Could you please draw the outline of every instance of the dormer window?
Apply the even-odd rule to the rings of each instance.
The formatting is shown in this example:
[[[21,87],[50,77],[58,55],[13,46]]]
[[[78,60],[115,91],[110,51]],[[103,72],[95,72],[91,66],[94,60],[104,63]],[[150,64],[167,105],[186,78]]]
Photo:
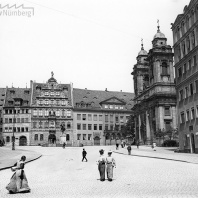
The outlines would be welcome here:
[[[107,109],[108,109],[108,105],[104,105],[104,108]]]
[[[24,92],[25,94],[29,94],[30,93],[29,90],[25,90]]]
[[[10,90],[11,95],[12,94],[15,94],[15,91],[14,90]]]

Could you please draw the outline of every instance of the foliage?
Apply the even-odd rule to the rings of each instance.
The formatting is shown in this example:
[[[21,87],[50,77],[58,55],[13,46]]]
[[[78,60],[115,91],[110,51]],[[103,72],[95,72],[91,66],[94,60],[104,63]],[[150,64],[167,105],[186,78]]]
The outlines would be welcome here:
[[[168,139],[170,140],[165,140],[162,145],[162,146],[167,147],[174,147],[178,146],[178,142],[176,140],[172,140]]]
[[[126,138],[130,138],[134,139],[135,135],[135,117],[134,115],[130,115],[130,116],[127,122],[124,126],[121,131],[123,137]]]

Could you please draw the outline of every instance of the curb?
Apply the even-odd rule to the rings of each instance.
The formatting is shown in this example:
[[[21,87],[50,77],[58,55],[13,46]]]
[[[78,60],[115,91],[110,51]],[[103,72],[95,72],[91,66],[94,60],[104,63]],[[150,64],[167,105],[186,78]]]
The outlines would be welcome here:
[[[39,156],[26,162],[26,164],[30,162],[34,161],[40,158],[41,157],[43,156],[41,155],[39,155]],[[0,171],[3,170],[11,168],[13,166],[6,166],[8,167],[0,168]]]
[[[198,164],[198,163],[191,162],[183,160],[179,160],[167,158],[157,157],[149,156],[141,155],[137,155],[131,154],[131,156],[142,157],[148,158],[161,159],[165,160],[176,161],[181,162],[194,164]],[[112,151],[115,153],[126,155],[127,155],[129,154],[125,154],[120,152]]]

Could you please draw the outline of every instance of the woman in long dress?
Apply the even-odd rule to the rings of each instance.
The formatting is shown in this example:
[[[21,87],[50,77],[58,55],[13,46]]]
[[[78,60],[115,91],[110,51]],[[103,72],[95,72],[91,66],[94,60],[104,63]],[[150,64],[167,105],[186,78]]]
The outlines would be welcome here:
[[[100,181],[105,181],[105,170],[106,158],[104,156],[104,151],[102,148],[100,151],[99,149],[100,156],[97,162],[98,166],[98,168],[100,175]]]
[[[112,151],[110,150],[108,153],[108,155],[106,159],[106,168],[108,181],[112,181],[113,177],[113,169],[116,165],[115,159],[110,155],[112,155]]]
[[[25,193],[30,192],[30,188],[29,188],[27,179],[24,171],[24,167],[26,158],[25,156],[22,156],[20,160],[18,160],[16,164],[11,168],[14,173],[11,178],[10,181],[10,182],[6,187],[6,188],[9,192],[10,193]]]

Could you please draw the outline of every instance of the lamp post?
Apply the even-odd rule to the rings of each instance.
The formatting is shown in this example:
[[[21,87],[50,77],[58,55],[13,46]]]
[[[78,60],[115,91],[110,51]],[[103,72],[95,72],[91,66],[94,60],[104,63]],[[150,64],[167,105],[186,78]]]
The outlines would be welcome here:
[[[16,129],[15,126],[16,120],[16,116],[15,115],[17,114],[18,108],[14,108],[14,114],[13,125],[13,129],[12,142],[12,150],[15,150],[15,136],[14,131],[15,133],[14,129]]]

